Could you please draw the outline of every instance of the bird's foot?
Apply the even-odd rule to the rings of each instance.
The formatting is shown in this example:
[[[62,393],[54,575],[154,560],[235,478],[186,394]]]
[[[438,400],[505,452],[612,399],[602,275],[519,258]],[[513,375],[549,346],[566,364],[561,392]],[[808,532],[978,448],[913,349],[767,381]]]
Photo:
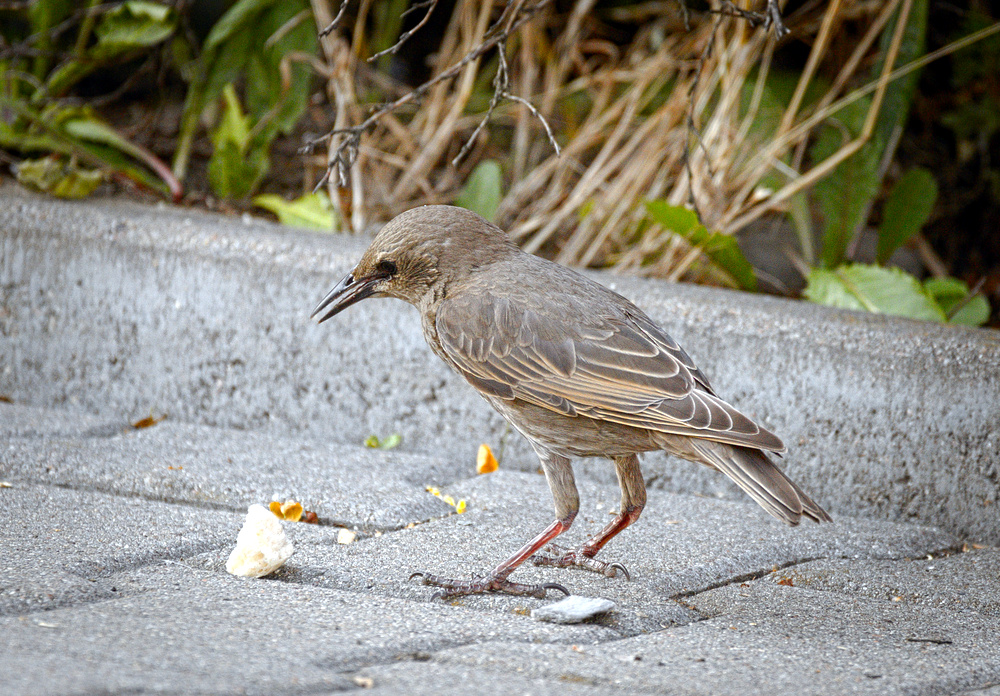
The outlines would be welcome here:
[[[590,556],[584,555],[581,549],[572,550],[561,547],[555,544],[550,544],[544,549],[544,553],[535,554],[531,559],[536,566],[574,567],[589,570],[610,577],[616,577],[620,574],[630,581],[630,574],[623,564],[615,562],[610,563],[598,560]]]
[[[470,580],[457,580],[438,576],[418,571],[411,575],[409,579],[419,578],[422,584],[444,588],[433,595],[432,599],[444,599],[454,597],[491,592],[500,592],[508,594],[523,596],[530,596],[544,600],[547,590],[557,590],[563,592],[566,596],[570,595],[570,591],[558,583],[528,584],[517,583],[491,575],[474,578]]]

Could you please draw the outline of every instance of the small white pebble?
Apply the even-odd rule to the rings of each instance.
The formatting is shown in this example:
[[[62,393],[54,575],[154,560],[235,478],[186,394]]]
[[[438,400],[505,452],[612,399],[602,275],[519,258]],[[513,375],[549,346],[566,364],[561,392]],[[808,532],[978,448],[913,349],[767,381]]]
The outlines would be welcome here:
[[[352,543],[356,539],[357,533],[346,528],[340,528],[337,534],[337,538],[336,540],[338,544],[347,545]]]
[[[531,610],[531,617],[537,620],[563,624],[579,623],[594,616],[611,611],[616,607],[615,603],[609,600],[601,598],[593,598],[571,595],[558,602]]]

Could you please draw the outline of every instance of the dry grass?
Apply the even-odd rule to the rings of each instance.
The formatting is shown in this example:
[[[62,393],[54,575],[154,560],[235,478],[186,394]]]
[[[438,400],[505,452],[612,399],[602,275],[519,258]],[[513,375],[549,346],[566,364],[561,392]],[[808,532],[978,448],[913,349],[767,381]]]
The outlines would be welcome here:
[[[870,133],[893,72],[900,37],[897,32],[880,76],[870,84],[861,84],[870,67],[874,45],[893,11],[908,12],[913,0],[836,0],[808,5],[785,20],[795,40],[812,46],[793,96],[772,128],[763,131],[757,122],[776,39],[773,34],[744,20],[722,14],[694,16],[686,29],[676,2],[651,2],[616,11],[615,22],[633,22],[635,35],[626,47],[601,38],[592,15],[595,0],[578,0],[568,16],[556,16],[550,5],[511,32],[505,43],[511,93],[531,102],[552,127],[563,149],[557,156],[539,119],[522,103],[502,101],[457,168],[451,162],[485,115],[470,112],[470,100],[486,104],[493,72],[479,74],[486,62],[497,65],[491,53],[467,59],[495,30],[494,23],[530,3],[459,0],[432,65],[432,76],[455,73],[382,118],[361,139],[346,188],[333,188],[338,205],[357,230],[370,220],[385,219],[415,204],[451,201],[478,160],[500,158],[512,184],[500,206],[496,221],[529,251],[541,251],[569,265],[610,266],[620,271],[677,279],[702,268],[700,252],[676,234],[646,222],[642,200],[657,199],[695,207],[707,228],[733,234],[765,215],[783,212],[793,196],[807,189],[862,145]],[[360,57],[365,44],[360,17],[347,40],[334,33],[324,39],[328,91],[337,108],[338,128],[357,126],[367,114],[357,98],[359,84],[378,87],[392,99],[404,93],[377,76]],[[847,103],[873,92],[864,131],[825,162],[805,162],[805,148],[816,128]],[[804,97],[820,66],[830,64],[831,41],[847,20],[870,26],[821,97],[807,105]],[[314,0],[318,25],[325,26],[332,16],[326,0]],[[784,180],[768,189],[762,183],[777,171]],[[330,140],[329,151],[336,152],[339,135]]]

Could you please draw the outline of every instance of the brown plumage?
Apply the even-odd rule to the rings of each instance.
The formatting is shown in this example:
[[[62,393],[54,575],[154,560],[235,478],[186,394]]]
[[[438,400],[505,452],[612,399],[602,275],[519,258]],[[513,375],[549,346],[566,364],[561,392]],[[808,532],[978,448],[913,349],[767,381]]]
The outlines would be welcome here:
[[[645,489],[637,454],[658,449],[715,468],[731,478],[769,513],[794,526],[804,516],[818,522],[831,520],[829,515],[770,462],[766,452],[785,452],[783,441],[718,397],[707,379],[680,346],[630,301],[571,270],[520,251],[503,231],[468,210],[446,206],[424,206],[399,215],[383,228],[352,272],[324,298],[312,315],[322,322],[365,297],[395,297],[415,305],[420,312],[424,336],[433,351],[463,377],[530,442],[539,457],[553,496],[558,519],[483,579],[455,580],[417,573],[427,583],[444,587],[443,596],[495,590],[543,596],[546,588],[565,589],[557,585],[519,585],[506,577],[529,557],[542,564],[583,567],[613,576],[625,567],[596,560],[593,556],[616,534],[638,518],[645,503]],[[620,513],[604,530],[577,550],[548,546],[546,556],[537,552],[571,524],[580,506],[569,459],[583,455],[613,458],[622,491]]]

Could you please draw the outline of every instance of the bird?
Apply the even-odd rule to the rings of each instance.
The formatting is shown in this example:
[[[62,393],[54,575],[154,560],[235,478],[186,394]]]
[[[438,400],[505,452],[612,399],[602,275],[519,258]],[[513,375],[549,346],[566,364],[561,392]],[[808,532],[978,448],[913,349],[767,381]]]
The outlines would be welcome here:
[[[706,377],[680,345],[630,300],[569,268],[521,250],[502,229],[469,210],[442,204],[415,207],[394,217],[379,231],[352,271],[325,295],[311,315],[319,324],[366,298],[398,298],[418,308],[424,338],[433,352],[464,379],[527,440],[538,457],[552,495],[556,519],[488,573],[462,580],[417,571],[410,578],[440,588],[435,598],[495,592],[544,598],[548,590],[570,592],[560,583],[524,584],[508,579],[512,572],[530,558],[537,565],[581,568],[612,577],[632,578],[623,564],[594,557],[615,536],[639,518],[647,501],[639,454],[660,450],[715,469],[727,476],[770,514],[793,527],[804,517],[820,523],[831,521],[830,515],[774,465],[770,455],[787,451],[781,439],[719,397]],[[576,549],[559,546],[553,540],[571,527],[580,507],[571,461],[578,457],[604,457],[614,462],[621,493],[619,511],[601,531]]]

